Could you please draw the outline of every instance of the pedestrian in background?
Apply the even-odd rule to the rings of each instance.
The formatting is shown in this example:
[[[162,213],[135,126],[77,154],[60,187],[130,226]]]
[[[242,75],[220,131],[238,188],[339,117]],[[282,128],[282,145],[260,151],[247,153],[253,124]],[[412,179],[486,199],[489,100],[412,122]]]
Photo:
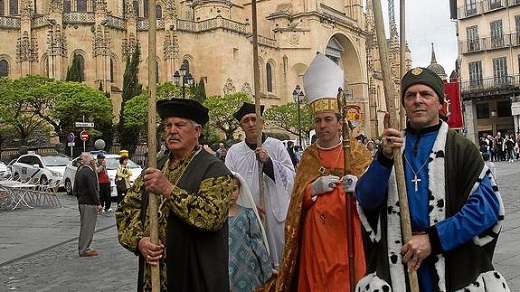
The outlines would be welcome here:
[[[90,248],[96,224],[98,214],[102,209],[99,198],[99,186],[96,172],[95,171],[95,161],[90,153],[82,153],[80,157],[82,164],[77,171],[75,176],[73,192],[77,198],[79,207],[80,219],[80,229],[78,247],[79,257],[88,257],[97,256],[98,254],[96,250]]]
[[[446,291],[486,291],[490,292],[509,291],[506,281],[494,267],[492,262],[504,215],[504,207],[495,180],[485,165],[476,145],[460,134],[448,128],[448,124],[439,118],[445,95],[443,81],[436,73],[426,68],[417,67],[409,71],[403,76],[401,84],[401,103],[405,110],[408,121],[404,133],[390,127],[383,131],[381,148],[368,169],[357,183],[356,194],[366,238],[371,240],[366,246],[368,257],[367,275],[357,283],[356,291],[407,291],[407,272],[416,271],[421,292]],[[403,156],[404,172],[412,235],[407,241],[403,242],[403,231],[401,227],[400,201],[396,181],[393,156],[396,152]]]
[[[129,158],[126,156],[121,156],[119,160],[119,166],[117,167],[115,181],[117,192],[117,203],[119,207],[122,200],[126,194],[128,189],[130,188],[130,178],[132,174],[132,170],[127,166]],[[119,182],[123,181],[124,183]]]
[[[164,125],[164,136],[169,149],[157,164],[157,168],[146,168],[136,181],[116,211],[119,243],[139,257],[138,291],[151,291],[151,265],[160,265],[160,272],[161,291],[200,292],[218,292],[229,291],[228,251],[228,220],[229,199],[232,189],[233,180],[232,175],[221,160],[204,150],[198,141],[203,127],[209,120],[208,109],[195,100],[174,98],[175,99],[157,101],[157,110]],[[161,213],[158,230],[160,243],[156,245],[150,241],[150,220],[146,213],[149,193],[160,195],[159,209]]]
[[[103,212],[112,212],[111,205],[111,194],[110,181],[107,170],[106,165],[105,157],[102,153],[97,155],[96,169],[99,185],[99,193],[101,205],[104,207]]]
[[[271,276],[273,271],[271,262],[267,248],[267,239],[258,213],[253,199],[245,181],[238,173],[233,173],[234,177],[234,183],[230,198],[230,206],[228,215],[229,235],[229,266],[230,288],[230,292],[249,292],[253,291],[268,280]]]

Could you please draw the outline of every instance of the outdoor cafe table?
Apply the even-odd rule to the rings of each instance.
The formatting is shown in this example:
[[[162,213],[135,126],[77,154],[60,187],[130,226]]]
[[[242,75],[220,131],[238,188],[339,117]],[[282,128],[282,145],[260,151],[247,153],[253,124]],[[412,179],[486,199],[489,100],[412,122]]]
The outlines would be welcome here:
[[[14,205],[12,209],[16,209],[20,205],[22,205],[32,209],[33,207],[29,205],[26,199],[30,192],[39,185],[33,184],[23,183],[16,181],[11,181],[7,180],[5,181],[0,181],[0,185],[4,187],[8,192]]]

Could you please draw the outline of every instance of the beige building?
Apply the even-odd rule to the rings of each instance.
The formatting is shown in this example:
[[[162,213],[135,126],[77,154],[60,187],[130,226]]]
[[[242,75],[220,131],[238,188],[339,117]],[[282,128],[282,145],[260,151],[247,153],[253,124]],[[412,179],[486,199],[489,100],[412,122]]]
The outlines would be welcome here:
[[[468,138],[476,142],[483,134],[509,133],[514,134],[520,132],[519,116],[520,112],[520,14],[520,0],[450,0],[452,8],[452,18],[457,18],[459,49],[459,67],[465,124]]]
[[[0,75],[16,78],[30,74],[39,74],[63,81],[75,55],[79,55],[84,82],[96,88],[101,88],[112,96],[115,117],[120,109],[123,75],[127,59],[138,44],[141,49],[141,63],[139,69],[139,79],[146,87],[148,66],[148,0],[0,0]],[[317,51],[323,52],[344,69],[347,89],[351,94],[350,102],[354,105],[363,128],[361,132],[375,140],[382,128],[378,120],[382,120],[385,108],[377,46],[375,39],[370,1],[365,11],[362,0],[257,0],[260,82],[261,100],[267,106],[291,102],[293,89],[302,83],[302,77]],[[251,0],[157,0],[157,45],[158,82],[172,81],[172,76],[184,63],[196,82],[204,81],[207,96],[236,92],[253,93]],[[390,45],[392,63],[399,64],[399,44],[394,22]],[[397,77],[399,66],[392,66]]]

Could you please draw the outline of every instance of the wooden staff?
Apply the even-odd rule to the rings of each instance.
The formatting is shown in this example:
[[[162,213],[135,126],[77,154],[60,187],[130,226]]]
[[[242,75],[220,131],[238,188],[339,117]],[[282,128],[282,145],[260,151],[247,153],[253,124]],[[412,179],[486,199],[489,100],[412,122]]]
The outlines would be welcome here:
[[[149,23],[148,44],[148,85],[149,89],[148,110],[148,158],[148,167],[156,167],[156,155],[157,157],[156,148],[156,91],[156,70],[157,66],[156,59],[156,0],[149,0],[148,11],[149,15],[148,19]],[[152,243],[159,244],[158,219],[158,196],[150,192],[149,196],[148,213],[150,217],[150,239]],[[154,266],[150,266],[151,270],[151,276],[152,292],[160,292],[160,268],[158,264]]]
[[[372,0],[374,13],[376,33],[383,76],[386,106],[390,117],[389,122],[389,127],[399,128],[399,119],[395,107],[396,100],[395,96],[394,85],[391,74],[390,67],[388,60],[388,51],[380,0]],[[404,173],[403,161],[400,149],[395,148],[393,152],[394,164],[398,191],[402,232],[404,242],[408,242],[412,238],[411,224]],[[410,288],[412,292],[419,292],[419,285],[416,271],[414,270],[408,273]],[[402,54],[400,58],[406,58]],[[401,47],[406,44],[401,43]]]
[[[339,87],[337,97],[338,105],[343,123],[342,126],[342,132],[343,138],[342,142],[344,166],[344,175],[349,174],[351,170],[351,159],[350,161],[351,152],[349,127],[346,112],[346,97],[343,90]],[[355,288],[355,270],[353,229],[353,225],[351,205],[352,195],[345,193],[346,199],[346,209],[347,241],[349,264],[350,292],[353,292]]]
[[[252,31],[253,53],[253,63],[254,91],[256,119],[257,147],[261,147],[262,143],[262,129],[263,125],[261,121],[260,87],[260,81],[258,45],[257,13],[256,0],[252,0]],[[263,181],[263,163],[258,159],[259,187],[259,191],[260,205],[263,209],[265,206],[264,186]],[[267,234],[266,216],[262,216],[262,222]]]

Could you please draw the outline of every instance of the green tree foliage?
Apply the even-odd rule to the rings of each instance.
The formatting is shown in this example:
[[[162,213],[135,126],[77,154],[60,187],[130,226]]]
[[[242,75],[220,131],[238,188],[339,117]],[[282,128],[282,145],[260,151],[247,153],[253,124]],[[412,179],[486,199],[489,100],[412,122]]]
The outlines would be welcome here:
[[[242,105],[243,102],[254,102],[245,93],[236,93],[222,96],[211,96],[205,100],[204,105],[209,108],[210,119],[208,123],[208,133],[212,133],[214,128],[215,129],[225,134],[226,141],[233,140],[233,135],[239,127],[239,123],[235,119],[232,114],[238,110]]]
[[[94,137],[107,133],[104,129],[111,129],[112,119],[112,105],[110,100],[105,97],[103,93],[85,85],[72,82],[57,81],[41,76],[27,76],[16,80],[4,79],[0,80],[0,95],[5,98],[0,99],[0,107],[4,110],[0,111],[0,119],[4,124],[13,128],[18,133],[20,140],[20,145],[27,145],[27,139],[34,131],[46,128],[52,129],[60,136],[60,142],[64,142],[67,133],[76,130],[73,126],[75,121],[80,121],[81,117],[85,116],[87,121],[95,121]]]
[[[205,87],[204,80],[201,78],[198,84],[196,82],[195,84],[192,88],[192,93],[193,99],[194,99],[202,103],[204,103],[204,102],[206,99]]]
[[[135,129],[129,126],[127,126],[124,113],[127,102],[136,96],[140,95],[142,92],[142,86],[139,82],[138,77],[138,73],[140,58],[140,47],[136,46],[131,57],[127,59],[125,70],[123,77],[123,88],[119,127],[119,140],[120,140],[122,149],[126,149],[132,153],[133,153],[136,147],[136,143],[138,142],[139,133],[135,131]]]
[[[77,82],[82,82],[82,70],[81,65],[78,54],[75,54],[73,60],[72,65],[68,68],[67,72],[66,81]]]
[[[275,105],[266,110],[264,114],[264,118],[267,124],[281,129],[298,136],[299,132],[298,115],[297,103],[294,102],[281,105]],[[302,138],[308,136],[308,133],[313,127],[311,107],[306,104],[300,104],[300,121]]]

